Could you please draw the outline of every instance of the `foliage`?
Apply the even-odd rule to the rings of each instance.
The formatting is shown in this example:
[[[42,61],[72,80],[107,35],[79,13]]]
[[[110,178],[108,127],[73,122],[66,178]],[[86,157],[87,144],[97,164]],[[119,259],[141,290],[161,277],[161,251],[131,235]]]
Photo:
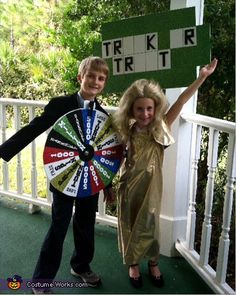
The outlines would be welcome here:
[[[1,20],[0,33],[1,42],[0,51],[0,95],[6,97],[18,97],[26,99],[48,100],[51,97],[64,92],[64,90],[67,85],[68,70],[75,62],[69,51],[59,46],[55,46],[54,32],[55,30],[52,18],[54,10],[50,3],[46,1],[35,1],[23,0],[20,4],[17,0],[4,3],[0,3]],[[25,15],[27,15],[27,19],[25,21]]]
[[[0,52],[1,56],[1,73],[0,79],[1,86],[0,95],[6,97],[14,98],[18,97],[33,100],[46,100],[58,93],[63,93],[64,87],[62,77],[65,71],[63,65],[60,60],[64,61],[67,56],[65,56],[65,52],[56,51],[58,53],[50,52],[46,55],[41,52],[31,56],[26,50],[20,48],[17,53],[8,45],[5,43],[1,48]],[[10,56],[13,58],[3,58],[4,54],[8,57]],[[5,54],[3,51],[4,48]]]
[[[212,56],[218,58],[219,62],[215,73],[204,84],[199,90],[198,105],[198,113],[205,114],[214,117],[235,122],[235,117],[234,113],[235,109],[235,101],[234,97],[235,89],[235,42],[234,38],[235,20],[235,0],[229,0],[227,1],[205,0],[204,22],[211,24]]]

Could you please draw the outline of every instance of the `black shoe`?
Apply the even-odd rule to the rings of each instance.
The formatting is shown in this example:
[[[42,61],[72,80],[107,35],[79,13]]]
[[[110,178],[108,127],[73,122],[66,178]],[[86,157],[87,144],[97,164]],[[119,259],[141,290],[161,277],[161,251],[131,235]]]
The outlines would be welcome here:
[[[137,277],[130,277],[129,275],[129,279],[132,286],[137,289],[141,288],[143,286],[142,277],[141,275]],[[133,266],[139,265],[137,264],[132,264],[134,265],[130,265],[129,268]]]
[[[153,284],[155,286],[159,288],[162,288],[164,285],[164,280],[162,275],[158,276],[156,276],[152,275],[151,268],[156,266],[158,265],[157,263],[153,264],[150,264],[150,262],[148,262],[149,278],[150,276],[151,281]]]

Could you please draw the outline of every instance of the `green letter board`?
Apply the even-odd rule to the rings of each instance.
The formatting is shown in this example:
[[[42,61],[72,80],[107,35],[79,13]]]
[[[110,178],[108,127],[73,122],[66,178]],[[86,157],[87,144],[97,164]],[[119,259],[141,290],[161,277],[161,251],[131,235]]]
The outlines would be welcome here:
[[[94,51],[94,55],[102,56],[108,63],[110,68],[110,78],[106,90],[108,92],[119,92],[125,90],[134,80],[142,78],[153,79],[159,82],[162,88],[171,88],[188,86],[196,77],[196,66],[209,63],[210,59],[210,30],[209,25],[195,26],[195,8],[191,7],[157,14],[131,18],[111,23],[107,23],[102,26],[102,42],[95,44]]]

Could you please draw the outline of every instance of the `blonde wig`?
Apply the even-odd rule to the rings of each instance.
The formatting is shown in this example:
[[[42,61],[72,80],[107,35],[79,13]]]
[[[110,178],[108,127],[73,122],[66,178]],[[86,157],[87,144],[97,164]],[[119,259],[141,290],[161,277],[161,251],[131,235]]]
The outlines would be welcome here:
[[[148,126],[149,130],[153,135],[155,131],[156,133],[161,132],[162,127],[161,123],[167,110],[169,105],[167,99],[160,86],[157,82],[151,80],[141,79],[134,82],[124,93],[120,101],[118,110],[114,116],[114,121],[124,143],[127,143],[129,139],[131,130],[131,126],[134,121],[133,112],[133,106],[135,101],[140,98],[150,98],[154,101],[155,109],[155,116],[153,122]]]

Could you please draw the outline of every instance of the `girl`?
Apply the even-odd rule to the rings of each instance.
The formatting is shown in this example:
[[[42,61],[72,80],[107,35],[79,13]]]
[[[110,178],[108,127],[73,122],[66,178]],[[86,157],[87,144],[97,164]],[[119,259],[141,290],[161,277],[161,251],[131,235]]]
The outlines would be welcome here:
[[[118,215],[119,247],[123,257],[123,262],[129,266],[129,276],[131,284],[136,288],[142,287],[142,278],[140,273],[138,264],[142,258],[148,259],[149,276],[156,287],[161,287],[165,284],[157,263],[159,252],[159,219],[162,191],[162,167],[164,148],[175,142],[170,133],[170,127],[179,114],[183,106],[203,83],[208,76],[214,72],[217,64],[217,59],[214,59],[211,63],[200,70],[199,77],[181,94],[177,100],[167,112],[168,102],[158,83],[143,79],[135,81],[125,92],[121,99],[119,109],[115,115],[115,120],[122,139],[127,148],[127,156],[121,170],[120,186],[118,192]]]

